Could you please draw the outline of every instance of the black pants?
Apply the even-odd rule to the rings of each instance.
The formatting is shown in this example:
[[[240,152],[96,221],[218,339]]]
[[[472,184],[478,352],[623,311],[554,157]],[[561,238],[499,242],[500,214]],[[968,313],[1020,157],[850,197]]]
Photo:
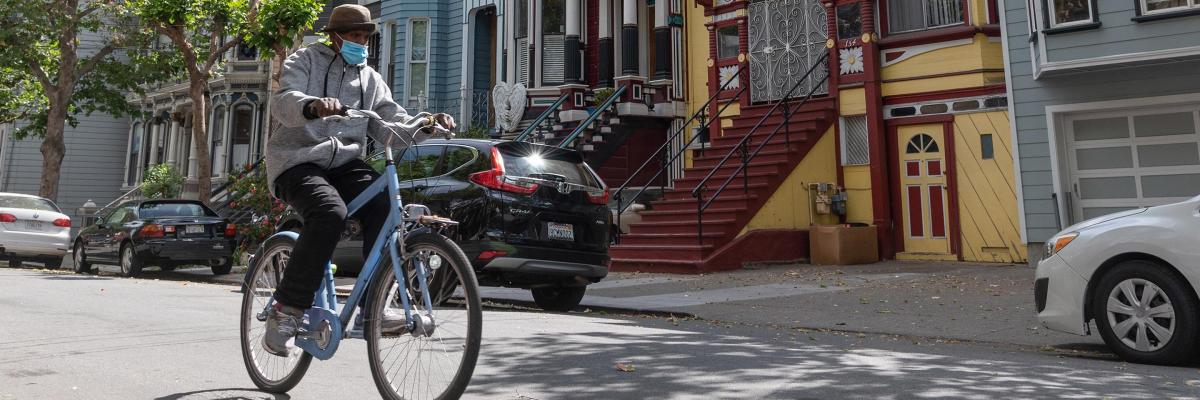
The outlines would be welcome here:
[[[311,308],[315,293],[323,278],[326,264],[330,259],[344,230],[348,211],[347,204],[365,190],[379,175],[363,161],[356,160],[331,170],[325,170],[314,164],[303,164],[290,168],[275,179],[276,194],[302,216],[304,224],[295,247],[286,267],[283,279],[274,296],[275,300],[286,305],[303,309]],[[363,262],[373,246],[389,212],[389,205],[385,193],[381,192],[359,210],[355,216],[363,226]]]

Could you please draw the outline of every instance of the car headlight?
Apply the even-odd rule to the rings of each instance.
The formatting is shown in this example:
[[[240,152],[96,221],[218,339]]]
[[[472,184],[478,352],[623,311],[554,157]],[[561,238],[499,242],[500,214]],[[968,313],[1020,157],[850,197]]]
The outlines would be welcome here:
[[[1043,259],[1048,258],[1056,254],[1076,239],[1080,233],[1076,232],[1072,232],[1070,233],[1062,234],[1051,238],[1047,243],[1046,241]]]

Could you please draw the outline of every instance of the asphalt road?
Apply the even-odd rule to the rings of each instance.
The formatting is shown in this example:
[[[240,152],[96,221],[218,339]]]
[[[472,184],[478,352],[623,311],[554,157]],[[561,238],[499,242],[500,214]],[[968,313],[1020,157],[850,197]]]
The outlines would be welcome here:
[[[798,330],[657,317],[592,313],[555,314],[508,308],[486,309],[484,347],[467,398],[504,399],[781,398],[1137,398],[1200,397],[1200,372],[1194,367],[1162,367],[1126,364],[1087,350],[1074,355],[1015,346],[930,342],[921,338]],[[231,286],[196,282],[78,275],[37,270],[0,268],[0,347],[0,399],[353,399],[378,397],[369,374],[364,342],[352,340],[344,343],[334,360],[314,363],[303,382],[286,397],[256,392],[244,369],[238,347],[237,310],[240,298]],[[617,362],[634,366],[630,372],[617,370]]]

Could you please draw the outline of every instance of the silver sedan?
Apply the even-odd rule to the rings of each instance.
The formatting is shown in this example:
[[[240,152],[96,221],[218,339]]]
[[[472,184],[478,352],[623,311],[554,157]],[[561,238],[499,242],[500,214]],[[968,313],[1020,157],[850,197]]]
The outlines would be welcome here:
[[[23,261],[35,261],[44,263],[47,268],[60,268],[65,255],[69,248],[71,221],[52,200],[36,196],[13,193],[0,193],[0,259],[8,259],[10,266],[20,266]]]

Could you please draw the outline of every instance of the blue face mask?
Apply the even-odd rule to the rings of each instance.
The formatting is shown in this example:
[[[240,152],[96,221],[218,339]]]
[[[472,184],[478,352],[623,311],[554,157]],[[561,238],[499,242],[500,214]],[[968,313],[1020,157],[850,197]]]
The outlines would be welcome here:
[[[366,46],[346,40],[343,37],[340,52],[346,63],[352,65],[359,65],[364,63],[369,53]]]

